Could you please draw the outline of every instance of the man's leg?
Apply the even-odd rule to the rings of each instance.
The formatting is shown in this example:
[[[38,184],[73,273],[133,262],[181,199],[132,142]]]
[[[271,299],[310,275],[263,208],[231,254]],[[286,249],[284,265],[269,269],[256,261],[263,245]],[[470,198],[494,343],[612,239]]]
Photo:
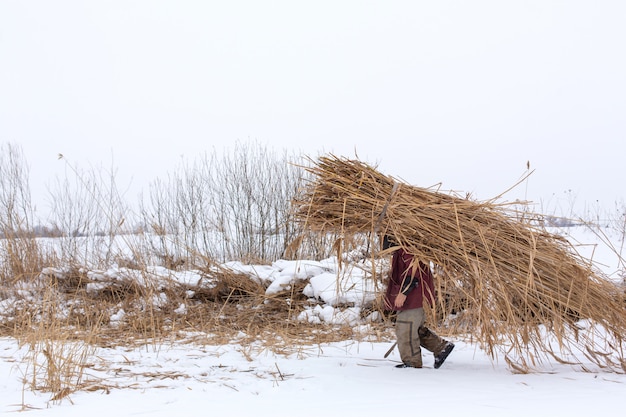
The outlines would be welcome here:
[[[396,319],[396,334],[398,343],[398,347],[401,359],[405,365],[418,368],[422,368],[422,358],[420,344],[419,330],[424,320],[424,312],[422,308],[417,309],[411,309],[398,312]]]
[[[454,348],[454,344],[445,340],[423,325],[419,329],[419,333],[421,344],[423,347],[433,352],[435,358],[434,365],[436,369],[440,367]]]
[[[434,353],[435,355],[441,352],[445,346],[446,341],[424,325],[422,325],[418,331],[420,339],[421,345],[426,349]]]

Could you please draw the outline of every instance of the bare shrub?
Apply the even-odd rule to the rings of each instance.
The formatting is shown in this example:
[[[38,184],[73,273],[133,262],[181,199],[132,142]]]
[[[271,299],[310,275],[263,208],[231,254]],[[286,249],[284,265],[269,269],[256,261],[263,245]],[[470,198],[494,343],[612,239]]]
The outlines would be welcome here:
[[[54,229],[61,232],[58,258],[62,264],[94,265],[108,265],[119,254],[115,242],[117,236],[125,232],[125,226],[132,224],[134,215],[118,189],[115,169],[106,170],[100,169],[84,170],[71,164],[66,159],[67,175],[63,178],[57,178],[49,190],[51,205],[50,221]],[[59,159],[64,159],[63,155],[59,155]]]
[[[279,157],[267,149],[259,146],[254,147],[238,144],[231,153],[224,155],[222,164],[211,164],[211,180],[208,184],[212,191],[211,195],[215,198],[212,203],[213,212],[212,221],[214,228],[223,234],[223,241],[230,243],[225,249],[229,258],[271,260],[283,256],[287,243],[295,237],[294,225],[290,220],[290,203],[298,189],[304,171],[295,166],[296,158],[286,153]]]
[[[158,236],[158,252],[163,257],[191,257],[192,264],[199,261],[198,255],[220,260],[270,261],[286,255],[288,246],[301,232],[301,228],[291,220],[291,201],[299,189],[306,173],[298,165],[298,156],[285,152],[278,154],[263,146],[237,143],[229,152],[219,155],[215,152],[206,155],[191,164],[184,164],[165,181],[155,181],[152,185],[149,196],[142,209],[143,220]]]
[[[614,211],[608,216],[608,225],[612,231],[612,232],[617,234],[619,246],[614,248],[615,252],[619,255],[620,267],[619,273],[622,279],[622,284],[626,286],[626,262],[624,258],[624,251],[626,243],[626,205],[623,201],[622,203],[616,203]]]
[[[3,283],[15,281],[36,274],[42,263],[42,257],[39,247],[32,231],[33,223],[33,214],[29,184],[29,174],[27,166],[20,149],[14,145],[5,144],[0,147],[0,239],[0,278]]]

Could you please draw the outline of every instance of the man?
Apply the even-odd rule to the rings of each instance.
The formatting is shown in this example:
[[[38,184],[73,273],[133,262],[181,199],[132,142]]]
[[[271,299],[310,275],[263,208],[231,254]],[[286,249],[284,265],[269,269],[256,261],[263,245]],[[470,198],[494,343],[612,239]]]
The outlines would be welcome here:
[[[384,236],[383,249],[394,248],[390,274],[385,299],[385,308],[397,312],[396,319],[396,329],[397,343],[402,363],[396,366],[402,368],[410,367],[417,368],[422,368],[421,346],[434,353],[434,368],[438,369],[444,362],[453,349],[454,344],[443,339],[425,326],[425,316],[423,306],[424,299],[433,306],[434,302],[434,290],[433,275],[429,267],[399,246],[388,236]]]

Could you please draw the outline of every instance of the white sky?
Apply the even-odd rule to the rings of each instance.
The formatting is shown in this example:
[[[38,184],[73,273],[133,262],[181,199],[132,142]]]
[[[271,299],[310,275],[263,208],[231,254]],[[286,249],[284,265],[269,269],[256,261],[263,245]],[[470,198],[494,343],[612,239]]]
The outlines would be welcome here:
[[[117,166],[120,182],[135,191],[173,170],[181,160],[239,141],[255,140],[278,150],[290,149],[314,156],[325,152],[358,157],[414,185],[427,186],[443,181],[443,188],[472,193],[479,199],[492,198],[515,183],[525,173],[527,160],[535,171],[528,183],[508,198],[525,197],[552,207],[557,199],[610,207],[624,198],[623,169],[626,128],[626,2],[620,1],[293,1],[46,1],[0,0],[0,141],[20,144],[31,167],[31,185],[37,201],[53,175],[63,175],[64,163],[56,158],[62,152],[73,166]]]

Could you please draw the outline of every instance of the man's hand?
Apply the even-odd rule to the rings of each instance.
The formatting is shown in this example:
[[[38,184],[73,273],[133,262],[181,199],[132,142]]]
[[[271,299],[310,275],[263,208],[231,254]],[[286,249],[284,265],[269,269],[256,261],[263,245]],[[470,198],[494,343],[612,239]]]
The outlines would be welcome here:
[[[405,294],[399,293],[396,298],[394,304],[396,308],[398,308],[402,307],[405,302],[407,297]]]

